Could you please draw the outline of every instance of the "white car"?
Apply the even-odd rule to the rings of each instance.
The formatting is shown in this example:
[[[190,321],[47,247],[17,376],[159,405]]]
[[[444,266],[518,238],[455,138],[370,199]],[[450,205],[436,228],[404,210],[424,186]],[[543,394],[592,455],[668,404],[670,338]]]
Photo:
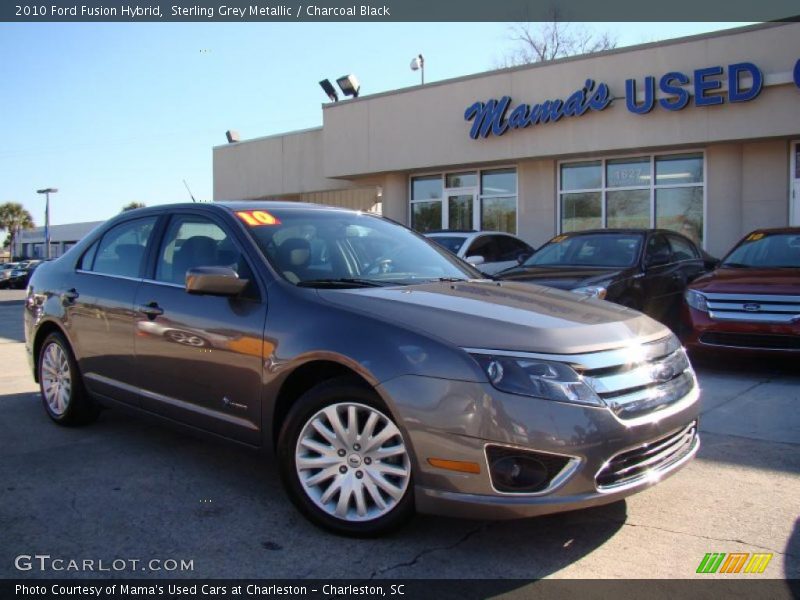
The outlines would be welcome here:
[[[471,231],[444,230],[425,233],[425,236],[474,266],[484,273],[491,275],[515,266],[532,255],[536,250],[518,237],[504,232],[484,231],[475,232]]]

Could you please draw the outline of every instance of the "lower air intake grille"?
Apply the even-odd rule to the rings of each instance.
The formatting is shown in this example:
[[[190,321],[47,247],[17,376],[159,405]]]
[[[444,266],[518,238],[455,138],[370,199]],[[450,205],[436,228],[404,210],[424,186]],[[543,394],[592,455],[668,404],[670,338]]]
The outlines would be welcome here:
[[[633,483],[654,473],[665,470],[689,454],[697,443],[697,423],[693,422],[686,427],[669,435],[616,455],[605,464],[596,477],[597,486],[599,490],[609,489]]]

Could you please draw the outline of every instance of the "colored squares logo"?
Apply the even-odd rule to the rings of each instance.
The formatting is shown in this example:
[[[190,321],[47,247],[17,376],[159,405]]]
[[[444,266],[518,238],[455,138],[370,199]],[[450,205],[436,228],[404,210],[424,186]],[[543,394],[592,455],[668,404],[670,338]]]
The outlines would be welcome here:
[[[701,561],[696,571],[697,573],[706,574],[720,573],[721,574],[733,574],[737,573],[758,574],[763,573],[773,557],[773,553],[707,553]]]

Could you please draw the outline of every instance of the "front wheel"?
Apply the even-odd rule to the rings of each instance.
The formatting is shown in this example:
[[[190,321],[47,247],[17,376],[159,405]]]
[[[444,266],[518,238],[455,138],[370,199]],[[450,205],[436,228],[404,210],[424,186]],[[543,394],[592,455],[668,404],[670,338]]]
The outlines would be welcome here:
[[[384,533],[399,526],[413,513],[414,505],[410,454],[405,439],[383,404],[373,391],[351,380],[339,379],[316,386],[300,398],[286,418],[279,438],[278,453],[282,478],[293,502],[311,521],[337,533],[356,536],[372,536]]]
[[[95,421],[100,411],[85,391],[77,365],[68,343],[61,333],[52,333],[43,341],[38,362],[38,375],[44,408],[51,419],[60,425],[80,425]]]

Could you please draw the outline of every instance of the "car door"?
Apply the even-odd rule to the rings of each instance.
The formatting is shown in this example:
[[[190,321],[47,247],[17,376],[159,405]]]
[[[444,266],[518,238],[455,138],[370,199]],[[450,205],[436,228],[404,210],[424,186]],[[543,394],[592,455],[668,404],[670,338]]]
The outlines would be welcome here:
[[[671,308],[682,292],[682,276],[679,265],[673,260],[672,250],[667,238],[663,233],[655,232],[648,237],[644,257],[642,287],[643,293],[642,308],[643,312],[658,320],[666,323],[671,314]]]
[[[152,216],[128,220],[113,226],[88,248],[77,263],[75,271],[62,295],[65,313],[64,322],[86,385],[91,392],[122,402],[137,404],[134,352],[134,301],[141,282],[146,253],[152,241],[158,216]]]
[[[239,242],[224,223],[206,214],[187,212],[171,216],[145,279],[138,290],[135,301],[135,347],[143,407],[147,410],[206,430],[249,443],[258,443],[260,439],[263,336],[267,307],[265,298]],[[251,280],[248,288],[238,297],[188,294],[185,288],[186,270],[201,266],[226,266],[234,268],[241,278]]]

